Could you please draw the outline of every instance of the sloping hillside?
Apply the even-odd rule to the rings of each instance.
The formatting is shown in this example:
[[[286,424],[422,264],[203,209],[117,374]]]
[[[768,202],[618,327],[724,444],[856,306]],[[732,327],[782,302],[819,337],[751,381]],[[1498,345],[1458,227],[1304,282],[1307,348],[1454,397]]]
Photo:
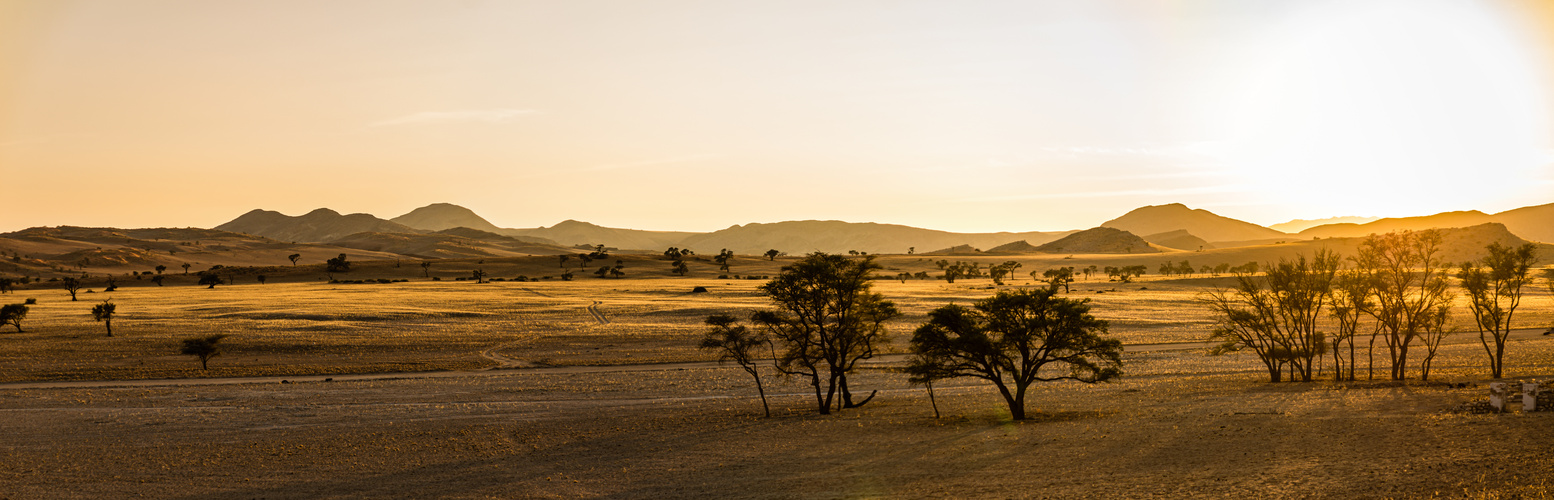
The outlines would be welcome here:
[[[843,253],[853,250],[875,254],[904,254],[910,252],[922,252],[962,245],[985,249],[1023,239],[1034,242],[1048,242],[1072,232],[972,233],[957,233],[890,224],[808,220],[738,225],[719,231],[688,237],[678,245],[702,252],[714,252],[726,248],[740,254],[759,254],[769,249],[775,249],[794,255],[816,252]]]
[[[1310,228],[1324,225],[1335,224],[1364,224],[1380,219],[1380,217],[1340,216],[1321,219],[1297,219],[1282,223],[1270,225],[1269,228],[1286,233],[1295,234]]]
[[[582,245],[603,245],[614,248],[642,250],[656,250],[661,251],[671,246],[682,246],[681,240],[700,233],[669,231],[652,231],[604,227],[595,224],[573,220],[567,220],[552,226],[530,229],[505,229],[499,232],[506,235],[544,238],[565,246]]]
[[[1196,236],[1185,230],[1178,230],[1148,235],[1142,237],[1145,241],[1168,248],[1191,251],[1216,248],[1216,246]]]
[[[1036,250],[1047,253],[1096,254],[1129,253],[1156,253],[1161,252],[1143,239],[1127,231],[1106,227],[1098,227],[1072,234],[1052,242],[1038,246]]]
[[[1297,236],[1308,239],[1317,238],[1350,237],[1362,237],[1372,234],[1382,234],[1395,231],[1414,231],[1435,228],[1455,228],[1473,226],[1493,222],[1493,216],[1477,211],[1457,211],[1425,216],[1397,218],[1386,218],[1363,224],[1340,223],[1318,226],[1300,232]]]
[[[1554,243],[1554,203],[1520,208],[1497,213],[1493,215],[1495,221],[1505,225],[1513,234],[1530,240],[1548,243]]]
[[[1214,243],[1284,237],[1285,233],[1247,222],[1220,216],[1206,210],[1189,208],[1181,204],[1140,207],[1100,226],[1119,229],[1136,234],[1155,234],[1184,230],[1205,240]]]
[[[280,241],[307,242],[326,242],[340,239],[353,234],[368,232],[413,234],[423,232],[401,224],[377,218],[369,214],[357,214],[343,215],[326,208],[320,208],[301,216],[288,216],[278,212],[256,209],[215,228],[219,230],[262,236]]]
[[[1039,252],[1037,246],[1031,244],[1024,240],[1017,241],[998,246],[988,249],[988,253],[1035,253]]]
[[[230,266],[291,266],[288,255],[299,255],[298,264],[318,264],[333,256],[350,251],[352,258],[361,260],[394,259],[402,256],[390,253],[353,251],[339,246],[282,242],[258,236],[217,230],[188,228],[123,229],[109,228],[89,228],[64,226],[31,228],[16,232],[0,234],[0,251],[9,256],[0,273],[52,276],[84,272],[94,275],[99,272],[121,274],[132,271],[151,272],[158,264],[182,272],[181,266],[187,262],[192,270],[203,270],[215,265]]]

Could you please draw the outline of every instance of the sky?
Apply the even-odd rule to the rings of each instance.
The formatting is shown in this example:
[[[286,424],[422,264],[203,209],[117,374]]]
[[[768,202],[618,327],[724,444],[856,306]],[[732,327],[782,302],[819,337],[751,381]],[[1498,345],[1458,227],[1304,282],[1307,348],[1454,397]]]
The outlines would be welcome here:
[[[319,207],[390,218],[438,201],[463,205],[502,227],[545,227],[567,219],[638,229],[712,231],[736,224],[812,219],[891,223],[962,232],[1060,230],[1090,228],[1140,206],[1177,203],[1260,224],[1338,216],[1413,216],[1455,210],[1499,211],[1554,202],[1554,9],[1539,0],[1422,0],[848,1],[706,1],[0,0],[0,232],[35,226],[213,227],[258,207],[297,216]]]

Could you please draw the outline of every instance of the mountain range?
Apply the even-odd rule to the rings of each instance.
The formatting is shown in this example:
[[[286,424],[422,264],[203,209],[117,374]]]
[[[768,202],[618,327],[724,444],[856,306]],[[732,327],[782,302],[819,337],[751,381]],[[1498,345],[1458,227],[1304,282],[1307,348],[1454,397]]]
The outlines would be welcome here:
[[[446,239],[459,235],[425,236],[460,228],[478,231],[462,237],[502,247],[496,253],[549,250],[599,245],[624,250],[654,252],[673,246],[711,252],[727,249],[740,254],[760,254],[771,248],[793,254],[814,252],[925,253],[939,249],[947,251],[964,246],[975,252],[1021,241],[1032,248],[1056,241],[1079,231],[1038,231],[982,233],[958,233],[891,224],[809,220],[743,224],[707,233],[611,228],[572,219],[540,228],[501,228],[465,207],[438,202],[388,220],[368,214],[343,214],[323,208],[295,217],[265,210],[254,210],[214,229],[262,236],[281,241],[324,243],[346,241],[353,246],[371,248],[412,248],[430,251],[435,239],[444,246],[435,254],[458,253]],[[1356,237],[1393,231],[1476,226],[1488,223],[1501,223],[1513,234],[1531,241],[1554,241],[1554,204],[1521,208],[1491,215],[1476,211],[1450,212],[1430,216],[1386,219],[1336,218],[1293,234],[1178,204],[1139,207],[1099,226],[1134,234],[1158,249],[1193,251],[1215,248],[1227,248],[1320,238]],[[360,233],[387,235],[424,235],[412,244],[410,238],[364,235]],[[1292,221],[1279,226],[1297,227],[1317,221]],[[1125,241],[1120,249],[1138,243]],[[394,241],[372,243],[375,238]]]

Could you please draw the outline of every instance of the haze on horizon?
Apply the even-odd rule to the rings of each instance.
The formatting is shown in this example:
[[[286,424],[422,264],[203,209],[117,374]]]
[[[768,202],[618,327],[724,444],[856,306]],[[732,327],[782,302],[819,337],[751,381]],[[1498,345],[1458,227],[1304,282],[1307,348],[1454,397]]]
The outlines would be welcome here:
[[[1554,6],[1533,0],[1453,1],[1211,1],[772,3],[583,1],[538,2],[151,0],[0,1],[0,170],[7,188],[0,232],[43,225],[212,227],[257,207],[298,215],[318,207],[392,217],[433,202],[459,203],[504,227],[535,227],[573,218],[618,228],[705,231],[746,223],[818,218],[878,222],[966,232],[1089,228],[1138,206],[1178,203],[1261,224],[1339,216],[1408,216],[1471,208],[1490,212],[1554,202]]]

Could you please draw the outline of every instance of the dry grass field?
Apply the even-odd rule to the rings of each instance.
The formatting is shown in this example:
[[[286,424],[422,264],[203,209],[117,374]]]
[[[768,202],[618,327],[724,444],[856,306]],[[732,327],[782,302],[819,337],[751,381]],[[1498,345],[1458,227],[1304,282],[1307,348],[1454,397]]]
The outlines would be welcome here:
[[[37,297],[23,333],[0,332],[0,498],[291,498],[446,497],[453,498],[650,497],[852,498],[857,497],[1431,497],[1515,498],[1552,496],[1554,413],[1483,414],[1487,375],[1475,333],[1458,333],[1443,348],[1430,382],[1268,383],[1254,357],[1202,355],[1209,320],[1196,295],[1229,282],[1222,278],[1076,281],[1071,295],[1093,299],[1095,315],[1112,321],[1111,334],[1129,345],[1123,379],[1113,384],[1039,384],[1028,405],[1035,418],[1011,424],[994,390],[968,380],[936,387],[943,418],[935,419],[924,389],[907,385],[889,357],[855,376],[854,387],[882,392],[866,408],[817,416],[802,384],[770,378],[774,418],[762,418],[749,376],[694,348],[706,315],[766,307],[755,279],[716,279],[705,262],[687,279],[644,270],[626,279],[477,283],[451,280],[465,271],[448,261],[431,269],[442,281],[419,278],[420,270],[368,262],[348,278],[416,278],[400,283],[330,284],[302,272],[276,275],[269,284],[132,286],[70,298],[58,289],[22,289],[13,297]],[[949,302],[967,303],[995,292],[988,280],[880,282],[875,286],[903,310],[887,352],[904,352],[908,335],[929,310]],[[1554,337],[1521,332],[1506,359],[1512,379],[1554,379]],[[196,358],[176,354],[181,338],[225,332],[226,352],[202,372]],[[1530,288],[1518,327],[1554,324],[1554,297]],[[555,259],[479,263],[500,278],[554,272]],[[110,339],[88,310],[109,295],[120,310]],[[891,273],[935,269],[928,258],[893,255],[882,260]],[[775,274],[782,263],[749,259],[734,268],[742,276]],[[1056,257],[1027,262],[1014,286],[1031,286],[1027,272],[1065,263]],[[662,262],[635,256],[627,269],[644,269]]]

